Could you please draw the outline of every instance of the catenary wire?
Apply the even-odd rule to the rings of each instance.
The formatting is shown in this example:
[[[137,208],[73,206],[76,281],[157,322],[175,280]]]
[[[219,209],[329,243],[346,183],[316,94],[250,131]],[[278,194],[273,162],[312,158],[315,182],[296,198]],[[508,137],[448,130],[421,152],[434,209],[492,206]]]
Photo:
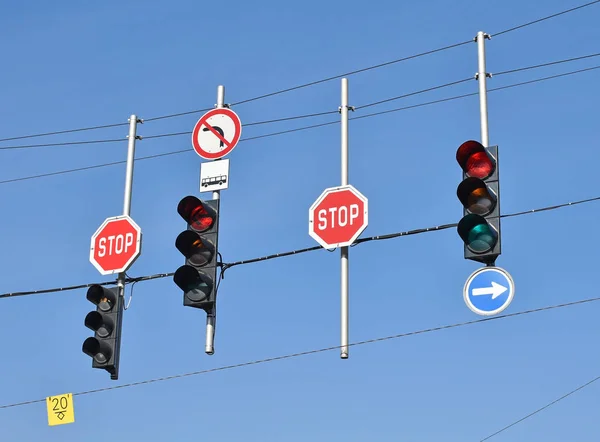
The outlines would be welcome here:
[[[473,41],[469,40],[418,54],[394,60],[365,68],[360,69],[343,74],[304,84],[240,101],[231,105],[237,105],[250,102],[306,87],[314,85],[335,79],[371,70],[434,53],[464,45]],[[128,125],[128,123],[115,123],[110,124],[58,131],[11,137],[0,139],[0,142],[54,135],[109,128]],[[597,0],[532,21],[494,33],[493,35],[497,36],[511,32],[546,20],[557,17],[600,2],[600,0]],[[203,112],[210,110],[212,108],[204,108],[195,110],[148,118],[143,120],[148,122]]]
[[[600,300],[600,297],[596,297],[559,304],[552,305],[511,313],[490,317],[450,324],[403,333],[376,338],[355,342],[348,344],[349,347],[353,347],[397,339],[455,328],[530,314],[594,302]],[[73,396],[79,396],[126,388],[181,378],[244,367],[320,353],[336,350],[341,346],[332,346],[311,350],[250,361],[224,366],[192,372],[124,384],[115,386],[107,387],[73,393]],[[45,402],[46,398],[2,405],[0,405],[0,409],[12,408],[36,403]]]
[[[501,433],[506,430],[523,421],[531,417],[557,403],[575,393],[590,385],[599,380],[600,380],[600,376],[598,376],[571,391],[555,400],[547,404],[531,413],[516,421],[491,434],[480,441],[481,442],[488,440],[494,436]]]
[[[444,88],[460,84],[472,80],[472,77],[467,78],[431,87],[359,106],[354,107],[354,110],[366,108]],[[14,146],[6,146],[0,147],[0,150],[7,150],[31,148],[74,145],[121,142],[122,139],[79,141],[56,143],[37,144]],[[587,55],[565,59],[503,71],[493,74],[495,76],[519,72],[559,64],[600,56],[600,52]],[[302,119],[327,115],[337,114],[340,111],[334,110],[293,116],[261,121],[253,122],[244,124],[245,127]],[[243,139],[248,140],[256,139],[323,126],[338,123],[334,122],[314,125],[302,128],[262,135]],[[193,131],[185,131],[172,133],[144,136],[137,136],[138,139],[155,139],[167,137],[186,135],[190,135]],[[470,93],[453,98],[442,100],[445,101],[476,95],[478,93]],[[353,118],[363,118],[372,115],[381,115],[379,113]],[[537,81],[541,81],[556,77],[547,77]],[[398,109],[399,110],[409,109],[413,107],[407,107]],[[430,103],[426,103],[415,106],[419,107]],[[516,85],[526,84],[528,83],[519,83]],[[581,71],[575,71],[576,74]],[[569,74],[560,74],[560,76]],[[385,112],[394,112],[395,110]]]
[[[229,268],[236,266],[264,261],[303,253],[313,251],[322,250],[320,245],[311,247],[273,254],[261,257],[238,261],[231,263],[224,263],[221,258],[219,265],[221,269],[220,279],[224,279],[224,272]],[[358,239],[352,246],[367,242],[374,241],[384,240],[424,233],[445,230],[457,226],[457,223],[449,223],[435,226],[388,234],[374,236]],[[116,281],[85,284],[64,287],[60,288],[7,293],[0,295],[0,299],[55,292],[61,292],[89,287],[95,284],[108,285],[115,285]],[[594,202],[600,200],[600,196],[590,198],[549,206],[501,215],[500,218],[506,218],[547,211],[555,210],[561,208]],[[132,283],[157,279],[174,276],[173,272],[137,277],[132,277],[126,276],[125,283]]]
[[[366,118],[441,103],[478,95],[478,92],[465,94],[407,106],[349,118],[351,120]],[[92,169],[127,163],[125,160],[113,162],[41,174],[5,180],[0,181],[0,184],[6,184],[21,181],[59,175]],[[489,92],[511,88],[576,74],[597,69],[600,69],[600,65],[592,67],[536,79],[495,88],[488,89]],[[242,139],[241,142],[312,129],[335,124],[339,124],[338,120],[270,133]],[[191,152],[190,148],[180,150],[140,157],[136,158],[136,161],[148,160],[167,156]],[[139,138],[146,139],[186,135],[192,133],[188,131],[182,132],[147,136]]]

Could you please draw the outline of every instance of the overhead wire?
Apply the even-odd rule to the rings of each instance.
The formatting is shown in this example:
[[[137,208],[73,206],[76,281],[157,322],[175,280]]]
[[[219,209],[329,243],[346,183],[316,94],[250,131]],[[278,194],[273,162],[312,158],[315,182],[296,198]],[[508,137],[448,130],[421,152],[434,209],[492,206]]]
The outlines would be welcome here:
[[[596,0],[584,4],[543,17],[532,21],[503,30],[492,34],[491,35],[496,37],[526,27],[554,18],[558,17],[563,15],[595,4],[600,2],[600,0]]]
[[[449,223],[406,231],[360,238],[355,241],[352,247],[367,242],[384,240],[449,229],[457,226],[457,223]],[[268,255],[261,257],[242,260],[230,263],[224,263],[222,260],[218,263],[221,268],[221,274],[220,278],[224,279],[224,274],[226,270],[232,267],[247,264],[265,261],[324,249],[320,246],[314,246],[310,247]],[[83,284],[57,288],[53,289],[48,289],[5,293],[0,295],[0,299],[57,292],[62,292],[89,287],[96,284],[103,285],[113,285],[118,283],[115,281],[107,282]],[[597,201],[600,201],[600,196],[584,199],[512,213],[500,215],[499,218],[507,218],[554,210],[566,207],[579,205]],[[125,281],[126,284],[163,278],[173,276],[175,272],[170,272],[138,277],[132,277],[126,276]],[[497,217],[489,217],[492,219]]]
[[[157,378],[113,386],[100,388],[73,393],[73,396],[80,396],[115,390],[181,378],[194,376],[244,367],[300,357],[304,356],[336,350],[341,346],[331,346],[322,348],[278,356],[255,360],[197,371]],[[456,323],[376,338],[359,341],[348,344],[349,347],[354,347],[413,336],[471,325],[500,320],[509,318],[519,316],[594,302],[600,300],[600,297],[596,297],[559,304],[552,305],[511,313]],[[38,403],[45,402],[45,398],[1,405],[0,409],[5,409]]]
[[[344,77],[368,71],[424,56],[462,46],[474,41],[471,39],[424,52],[378,64],[337,75],[295,86],[232,103],[231,105],[239,105],[308,87]],[[19,136],[9,137],[0,139],[0,142],[9,141],[62,134],[86,131],[123,126],[129,123],[114,123],[87,127],[41,133]],[[491,34],[495,37],[542,22],[598,3],[600,0],[596,0],[582,5],[565,10]],[[194,110],[147,118],[143,120],[147,122],[166,119],[203,112],[210,110],[212,108],[203,108]]]
[[[480,440],[480,442],[483,442],[499,434],[525,420],[552,406],[561,401],[565,399],[575,393],[587,387],[597,381],[600,380],[600,376],[598,376],[583,384],[567,393],[555,400],[545,405],[531,413],[510,424]]]
[[[473,77],[463,79],[442,84],[426,88],[401,95],[373,102],[358,106],[354,106],[354,110],[358,110],[425,93],[457,85],[473,80]],[[117,139],[82,141],[77,141],[57,143],[34,144],[15,146],[1,146],[0,150],[9,150],[42,147],[77,145],[105,143],[114,143],[123,141],[126,137],[122,139]],[[600,56],[600,52],[586,55],[559,60],[502,71],[492,75],[497,76],[513,73],[581,60]],[[337,114],[338,110],[332,110],[267,120],[247,123],[243,127],[247,127],[315,117],[328,115]],[[476,92],[438,101],[400,108],[351,118],[356,119],[418,107],[430,104],[472,96],[478,94]],[[272,134],[265,134],[243,139],[242,141],[257,139],[303,130],[315,128],[338,123],[338,121],[333,121],[290,130],[277,132]],[[191,135],[193,131],[178,132],[145,136],[138,136],[138,139],[155,139],[167,137],[186,135]],[[541,81],[557,77],[551,76],[536,80]],[[577,73],[595,68],[590,68],[572,72]],[[523,83],[519,83],[510,87],[523,84],[528,84],[528,81]],[[557,75],[559,76],[570,75],[569,73]],[[496,89],[492,88],[488,92]]]
[[[353,116],[348,120],[355,120],[377,116],[442,103],[461,99],[473,96],[478,95],[478,92],[474,92],[416,104],[372,113],[359,116]],[[112,166],[126,163],[125,160],[117,161],[47,173],[39,174],[16,178],[0,180],[0,185],[16,182],[53,176],[99,168]],[[600,65],[591,67],[517,83],[488,89],[488,92],[492,92],[563,77],[598,69],[600,69]],[[270,133],[255,136],[242,139],[241,142],[264,138],[322,127],[335,124],[339,124],[339,120],[336,120]],[[140,161],[159,158],[174,155],[191,152],[190,148],[168,152],[139,157],[134,161]],[[146,136],[140,138],[146,139],[186,135],[190,134],[190,131],[172,133]]]

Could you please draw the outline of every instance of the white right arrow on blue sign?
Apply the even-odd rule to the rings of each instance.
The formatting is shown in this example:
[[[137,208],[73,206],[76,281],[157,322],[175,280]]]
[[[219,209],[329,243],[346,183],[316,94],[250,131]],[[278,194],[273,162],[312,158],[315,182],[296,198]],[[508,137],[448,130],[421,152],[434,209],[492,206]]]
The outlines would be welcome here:
[[[498,267],[485,267],[475,271],[466,281],[463,292],[463,297],[468,308],[475,313],[484,316],[490,316],[498,314],[507,308],[513,300],[514,294],[514,282],[510,274],[503,269]]]

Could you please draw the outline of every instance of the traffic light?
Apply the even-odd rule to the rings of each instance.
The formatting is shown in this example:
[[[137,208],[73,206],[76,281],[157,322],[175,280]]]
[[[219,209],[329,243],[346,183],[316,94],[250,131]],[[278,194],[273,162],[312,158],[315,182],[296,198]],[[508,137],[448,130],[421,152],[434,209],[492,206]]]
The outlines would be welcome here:
[[[463,217],[458,224],[457,229],[458,233],[464,242],[464,258],[480,262],[492,266],[501,252],[500,200],[499,185],[498,146],[494,146],[486,148],[477,141],[470,140],[463,143],[457,150],[456,159],[463,171],[463,180],[457,188],[457,196],[463,206]]]
[[[176,247],[185,257],[185,264],[177,269],[173,277],[174,283],[184,292],[183,305],[202,309],[210,313],[216,301],[217,261],[219,200],[202,201],[194,196],[187,196],[179,202],[177,210],[179,214],[188,224],[187,229],[179,234],[175,243]]]
[[[123,307],[123,297],[119,295],[119,287],[110,289],[98,285],[92,285],[87,292],[86,298],[97,306],[96,310],[88,313],[84,322],[85,326],[95,332],[95,336],[87,338],[82,345],[82,352],[93,358],[92,367],[104,369],[110,373],[113,380],[118,379],[118,370],[120,347],[120,341]]]

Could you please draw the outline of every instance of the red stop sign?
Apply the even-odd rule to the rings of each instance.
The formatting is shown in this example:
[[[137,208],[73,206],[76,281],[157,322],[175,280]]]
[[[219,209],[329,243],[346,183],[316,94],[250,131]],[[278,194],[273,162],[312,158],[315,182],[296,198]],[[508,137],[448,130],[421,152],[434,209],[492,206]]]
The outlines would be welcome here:
[[[94,234],[91,239],[90,260],[92,264],[96,267],[101,274],[105,275],[124,272],[130,267],[140,254],[141,250],[141,228],[128,216],[124,215],[116,217],[107,218]]]
[[[360,192],[350,185],[329,188],[324,191],[309,209],[309,235],[325,248],[332,248],[350,246],[364,230],[368,224],[368,200]]]

